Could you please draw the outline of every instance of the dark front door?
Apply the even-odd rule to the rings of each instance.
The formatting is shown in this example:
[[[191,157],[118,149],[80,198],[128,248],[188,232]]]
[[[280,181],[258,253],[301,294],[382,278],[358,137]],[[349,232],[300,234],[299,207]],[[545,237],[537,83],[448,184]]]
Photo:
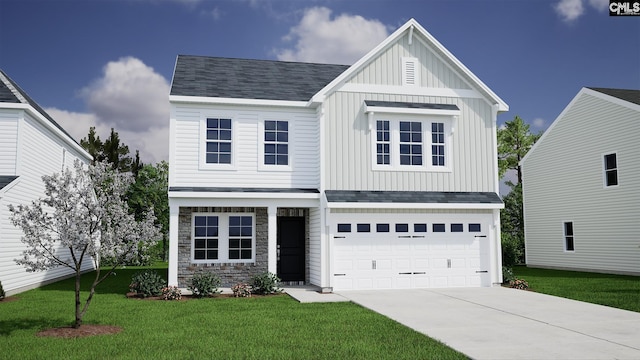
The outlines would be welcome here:
[[[282,281],[305,281],[305,224],[304,217],[278,217],[277,232],[277,245],[278,249],[277,274]]]

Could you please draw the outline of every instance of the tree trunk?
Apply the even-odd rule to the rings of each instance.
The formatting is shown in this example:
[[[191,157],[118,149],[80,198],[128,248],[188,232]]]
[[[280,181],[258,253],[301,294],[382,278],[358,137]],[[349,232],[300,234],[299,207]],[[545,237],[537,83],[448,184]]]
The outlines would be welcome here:
[[[81,326],[83,313],[82,314],[81,307],[80,292],[81,274],[79,266],[76,270],[75,281],[75,321],[73,327],[77,329]]]

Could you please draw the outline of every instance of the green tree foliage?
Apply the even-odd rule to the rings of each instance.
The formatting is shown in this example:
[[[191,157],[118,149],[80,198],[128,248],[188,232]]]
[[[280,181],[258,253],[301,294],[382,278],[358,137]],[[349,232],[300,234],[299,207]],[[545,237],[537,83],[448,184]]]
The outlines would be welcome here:
[[[511,191],[503,199],[505,207],[501,212],[501,233],[503,261],[503,266],[511,266],[525,262],[524,222],[522,190],[522,174],[520,162],[543,133],[535,134],[530,133],[530,125],[525,123],[519,116],[515,116],[513,120],[505,122],[504,127],[498,130],[498,153],[499,175],[501,179],[510,169],[516,171],[516,182],[508,181],[507,185],[511,186]]]
[[[168,246],[169,213],[168,200],[168,164],[165,160],[155,165],[145,165],[139,170],[135,181],[131,186],[128,193],[128,199],[129,207],[134,211],[136,218],[140,218],[149,209],[153,209],[156,219],[155,223],[162,233],[162,248],[160,251],[160,258],[165,260]]]
[[[100,139],[100,137],[96,134],[95,127],[90,127],[89,131],[88,136],[80,141],[80,145],[93,157],[93,164],[100,162],[104,160],[103,151],[104,144]]]
[[[138,149],[134,160],[130,155],[129,147],[120,141],[118,133],[112,128],[109,137],[103,142],[96,133],[95,127],[91,127],[89,131],[88,136],[80,141],[80,145],[92,155],[94,159],[93,164],[106,160],[114,170],[121,172],[131,172],[136,177],[139,170],[144,165],[140,160]]]

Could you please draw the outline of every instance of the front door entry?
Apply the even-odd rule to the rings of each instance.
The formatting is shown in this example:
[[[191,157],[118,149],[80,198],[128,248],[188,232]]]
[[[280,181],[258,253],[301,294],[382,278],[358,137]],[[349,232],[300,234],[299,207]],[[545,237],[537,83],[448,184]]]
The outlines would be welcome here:
[[[277,276],[283,281],[305,281],[305,217],[278,217],[277,222],[277,251],[278,255],[277,262]]]

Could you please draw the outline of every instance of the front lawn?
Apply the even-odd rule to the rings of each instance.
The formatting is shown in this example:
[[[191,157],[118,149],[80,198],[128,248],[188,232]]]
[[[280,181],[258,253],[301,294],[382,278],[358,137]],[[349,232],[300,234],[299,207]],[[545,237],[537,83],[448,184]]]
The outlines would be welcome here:
[[[465,356],[438,342],[371,311],[351,303],[335,303],[301,304],[285,295],[248,298],[223,298],[177,301],[126,299],[128,285],[137,268],[129,268],[120,270],[97,288],[97,294],[84,319],[84,324],[101,324],[121,326],[124,330],[120,334],[71,339],[37,337],[36,332],[49,328],[70,325],[74,317],[73,280],[65,280],[17,295],[18,301],[0,302],[0,358],[27,359],[49,359],[53,358],[78,359],[102,358],[109,359],[175,359],[179,358],[274,359],[465,359]],[[166,276],[166,267],[158,270]]]
[[[542,293],[592,303],[633,311],[640,312],[640,277],[582,272],[530,268],[519,266],[512,269],[518,278],[527,280],[531,290]]]

